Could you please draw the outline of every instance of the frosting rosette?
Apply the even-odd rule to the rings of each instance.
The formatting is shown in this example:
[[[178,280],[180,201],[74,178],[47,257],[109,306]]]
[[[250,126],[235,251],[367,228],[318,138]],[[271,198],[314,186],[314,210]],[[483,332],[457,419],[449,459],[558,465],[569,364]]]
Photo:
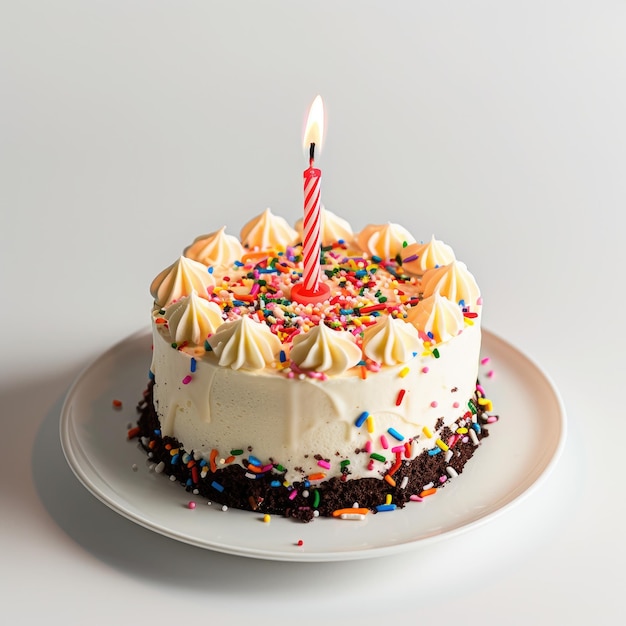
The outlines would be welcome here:
[[[465,326],[463,314],[458,304],[437,292],[421,301],[411,309],[405,319],[423,333],[437,343],[446,342],[459,334]]]
[[[390,366],[407,362],[423,349],[423,343],[416,328],[402,319],[385,316],[375,324],[369,327],[364,331],[362,347],[364,355],[378,363]]]
[[[164,306],[184,296],[188,296],[195,290],[200,297],[207,298],[207,289],[215,285],[215,281],[205,265],[191,259],[181,256],[178,260],[158,274],[151,284],[150,291],[157,306]]]
[[[436,240],[433,234],[430,241],[425,243],[420,243],[416,242],[408,245],[402,252],[403,268],[408,272],[412,274],[420,275],[424,274],[427,270],[451,263],[456,258],[452,248],[440,240]]]
[[[349,243],[353,240],[354,234],[352,229],[348,221],[340,217],[328,210],[322,205],[320,211],[320,228],[322,245],[327,246],[331,245],[337,242],[342,241]],[[296,222],[295,227],[299,237],[302,237],[303,229],[303,218]]]
[[[379,225],[368,224],[357,236],[357,242],[360,248],[371,255],[380,257],[384,259],[395,258],[398,254],[402,254],[406,246],[416,242],[415,238],[401,225],[389,222],[390,223]]]
[[[237,260],[241,259],[244,253],[244,249],[237,237],[225,233],[226,227],[223,227],[217,231],[197,237],[192,244],[187,247],[184,251],[184,256],[209,266],[226,267],[231,265]]]
[[[304,334],[299,334],[294,338],[290,356],[291,361],[301,370],[308,371],[322,372],[328,375],[337,375],[358,364],[362,356],[361,349],[357,346],[355,337],[349,332],[344,330],[333,330],[321,323]]]
[[[213,351],[219,360],[219,365],[223,367],[229,367],[235,370],[259,370],[264,368],[275,360],[281,348],[281,342],[265,323],[255,321],[249,316],[244,316],[236,320],[223,323],[208,340]]]
[[[426,298],[437,292],[451,300],[457,304],[463,302],[465,306],[471,307],[475,307],[479,306],[480,291],[475,279],[469,271],[464,263],[456,260],[448,264],[435,269],[428,270],[422,277],[422,284],[423,296]]]
[[[287,222],[284,218],[274,215],[268,207],[263,213],[250,220],[242,229],[240,235],[243,246],[252,249],[267,250],[273,248],[284,250],[287,246],[295,244],[298,239],[298,234]]]
[[[198,296],[197,292],[193,291],[189,296],[185,296],[166,307],[164,316],[167,321],[171,339],[175,342],[180,343],[187,341],[201,346],[208,335],[214,333],[223,322],[220,306],[216,304]]]

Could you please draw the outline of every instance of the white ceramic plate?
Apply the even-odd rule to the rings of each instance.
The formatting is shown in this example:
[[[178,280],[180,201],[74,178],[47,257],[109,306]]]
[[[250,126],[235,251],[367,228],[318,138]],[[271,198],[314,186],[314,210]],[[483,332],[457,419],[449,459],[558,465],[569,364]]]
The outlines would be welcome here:
[[[409,503],[403,510],[367,516],[364,522],[319,518],[308,524],[274,516],[265,524],[259,514],[231,509],[222,511],[220,506],[190,495],[183,487],[149,471],[144,453],[132,442],[126,441],[127,426],[136,420],[135,407],[147,382],[152,337],[146,329],[127,338],[106,352],[79,376],[69,391],[61,413],[60,430],[63,451],[73,472],[90,492],[116,512],[153,531],[199,547],[248,557],[292,561],[335,561],[388,555],[464,532],[493,519],[532,492],[553,468],[564,446],[566,428],[564,407],[557,391],[545,373],[527,357],[494,334],[484,331],[482,354],[491,360],[482,369],[481,381],[501,420],[490,427],[490,434],[461,475],[422,503]],[[122,400],[123,410],[113,410],[113,399]],[[198,503],[194,510],[187,508],[190,498]],[[484,376],[488,368],[494,371],[493,379]]]

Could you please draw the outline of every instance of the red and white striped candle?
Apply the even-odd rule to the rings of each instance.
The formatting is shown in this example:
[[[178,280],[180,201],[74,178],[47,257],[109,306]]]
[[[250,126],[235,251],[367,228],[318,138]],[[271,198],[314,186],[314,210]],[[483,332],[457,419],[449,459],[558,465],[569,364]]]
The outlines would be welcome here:
[[[303,304],[323,302],[329,295],[330,291],[328,286],[321,281],[320,253],[321,249],[321,207],[320,192],[321,170],[314,167],[315,152],[316,146],[320,152],[324,127],[324,111],[322,98],[318,95],[313,102],[310,109],[304,136],[304,147],[309,151],[309,168],[304,171],[304,208],[303,231],[303,270],[302,281],[292,287],[291,299]]]
[[[304,171],[304,208],[303,231],[303,280],[304,290],[308,292],[317,292],[320,278],[321,218],[320,209],[320,188],[321,170],[313,167],[314,163],[314,157],[310,156],[310,167]],[[311,145],[311,154],[313,154],[315,144]]]

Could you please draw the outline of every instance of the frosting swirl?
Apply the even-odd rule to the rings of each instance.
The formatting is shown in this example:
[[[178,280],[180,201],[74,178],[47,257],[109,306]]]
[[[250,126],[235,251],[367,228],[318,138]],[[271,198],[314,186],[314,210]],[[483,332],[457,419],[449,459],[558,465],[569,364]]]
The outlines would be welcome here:
[[[406,362],[413,358],[415,353],[423,351],[423,343],[416,328],[402,319],[394,318],[385,315],[380,321],[364,330],[363,343],[363,353],[375,362],[387,365],[394,365]]]
[[[157,306],[164,306],[184,296],[188,296],[195,290],[200,297],[207,297],[207,288],[215,286],[215,281],[205,265],[191,259],[181,256],[178,260],[157,275],[151,284],[150,290]]]
[[[321,230],[321,235],[322,245],[328,246],[339,241],[351,242],[354,236],[353,231],[348,221],[329,211],[322,205],[320,210]],[[303,218],[296,222],[295,227],[300,237],[302,237],[303,229]]]
[[[436,343],[446,342],[459,334],[465,326],[462,311],[457,304],[436,291],[434,294],[422,300],[408,312],[406,320]]]
[[[413,243],[407,246],[402,252],[403,262],[402,267],[411,274],[422,275],[425,271],[444,265],[448,264],[455,260],[455,255],[452,248],[440,240],[436,240],[434,234],[428,243]]]
[[[226,226],[217,231],[197,237],[192,244],[187,247],[184,251],[184,256],[207,265],[221,267],[229,266],[242,257],[244,253],[244,248],[236,237],[225,233]]]
[[[215,331],[223,322],[220,306],[199,297],[195,290],[189,296],[185,296],[166,307],[164,316],[167,320],[171,339],[178,343],[186,341],[191,342],[197,345],[202,345],[207,336]]]
[[[274,361],[281,348],[281,342],[271,331],[265,323],[255,321],[249,316],[244,316],[234,321],[224,322],[208,340],[211,347],[219,359],[219,366],[229,367],[233,369],[256,370],[262,369]]]
[[[368,224],[359,234],[357,238],[357,242],[360,248],[365,252],[386,259],[394,258],[397,254],[402,254],[406,244],[412,244],[417,240],[403,227],[398,224],[392,223],[378,225]]]
[[[319,372],[323,372],[329,375],[337,375],[356,365],[361,359],[361,349],[357,346],[355,337],[349,332],[344,330],[333,330],[322,323],[305,333],[298,335],[294,338],[290,356],[291,360],[297,365],[299,369]]]
[[[456,260],[448,264],[438,268],[426,271],[422,279],[422,288],[424,297],[426,298],[438,292],[456,303],[464,302],[465,306],[471,307],[475,307],[479,306],[480,291],[475,279],[469,271],[464,263]]]
[[[244,246],[253,249],[266,250],[272,248],[276,248],[284,250],[287,246],[292,245],[298,240],[298,233],[288,224],[284,218],[274,215],[268,207],[263,213],[257,216],[244,225],[241,231],[241,241]]]

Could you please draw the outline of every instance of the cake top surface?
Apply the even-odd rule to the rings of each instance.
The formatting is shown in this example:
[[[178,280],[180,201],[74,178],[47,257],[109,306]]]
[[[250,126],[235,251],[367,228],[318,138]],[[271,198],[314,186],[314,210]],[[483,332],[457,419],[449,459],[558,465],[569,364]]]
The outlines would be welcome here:
[[[345,220],[321,208],[321,280],[330,287],[330,298],[318,304],[300,304],[290,299],[291,288],[302,280],[301,222],[293,227],[267,209],[244,225],[240,239],[227,233],[225,227],[197,238],[184,249],[182,256],[156,276],[150,287],[154,299],[153,320],[161,332],[168,333],[173,346],[191,354],[216,358],[222,367],[291,374],[298,373],[320,378],[339,375],[364,367],[371,370],[408,361],[412,357],[460,334],[466,326],[478,323],[482,302],[478,285],[464,263],[457,260],[451,247],[433,237],[425,243],[419,242],[399,223],[369,224],[356,234]]]

